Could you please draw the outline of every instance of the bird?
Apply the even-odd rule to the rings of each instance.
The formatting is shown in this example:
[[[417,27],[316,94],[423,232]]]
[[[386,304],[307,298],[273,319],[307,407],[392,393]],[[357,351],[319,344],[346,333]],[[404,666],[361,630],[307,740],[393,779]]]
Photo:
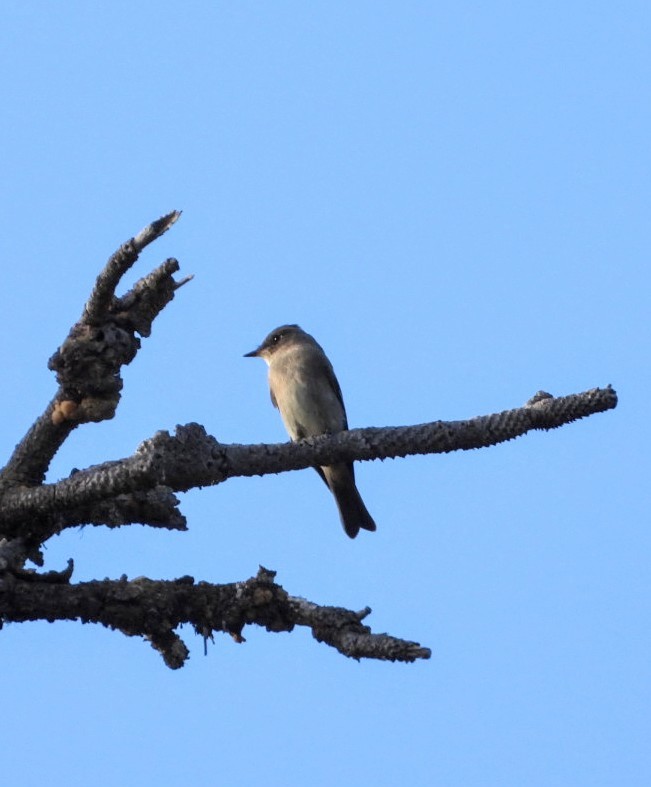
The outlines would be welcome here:
[[[260,357],[268,364],[268,378],[272,403],[279,411],[286,429],[292,441],[325,434],[331,434],[348,429],[347,417],[340,387],[328,357],[314,338],[294,323],[281,326],[270,332],[258,347],[243,357]],[[314,467],[334,497],[345,533],[351,538],[355,538],[361,529],[375,532],[376,524],[366,508],[355,483],[353,462]]]

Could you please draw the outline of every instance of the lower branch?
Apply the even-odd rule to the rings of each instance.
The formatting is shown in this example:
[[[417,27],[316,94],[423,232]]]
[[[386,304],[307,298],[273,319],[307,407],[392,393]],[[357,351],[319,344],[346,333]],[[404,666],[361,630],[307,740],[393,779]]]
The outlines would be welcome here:
[[[328,644],[343,654],[356,659],[371,658],[382,660],[412,662],[418,659],[428,659],[432,652],[418,643],[401,640],[387,634],[373,634],[370,628],[360,622],[372,612],[369,607],[359,612],[353,612],[342,608],[320,606],[301,598],[290,599],[296,616],[294,623],[310,627],[316,640]]]
[[[54,582],[52,577],[42,582],[33,576],[29,581],[7,570],[0,578],[0,622],[23,622],[33,620],[78,620],[84,623],[98,623],[127,635],[144,637],[161,655],[172,670],[183,666],[190,652],[174,629],[189,622],[199,634],[208,639],[216,631],[228,632],[236,642],[244,642],[241,632],[246,625],[257,624],[271,632],[290,631],[297,625],[309,627],[318,641],[327,643],[343,654],[357,659],[366,658],[410,662],[431,657],[430,651],[414,642],[404,641],[385,634],[375,634],[360,622],[370,611],[355,612],[341,608],[320,606],[296,597],[290,597],[282,587],[274,582],[275,573],[261,567],[257,575],[246,581],[219,585],[203,582],[196,583],[191,576],[171,581],[157,581],[141,578],[130,581],[125,579],[68,584],[69,572],[61,572],[61,582]]]

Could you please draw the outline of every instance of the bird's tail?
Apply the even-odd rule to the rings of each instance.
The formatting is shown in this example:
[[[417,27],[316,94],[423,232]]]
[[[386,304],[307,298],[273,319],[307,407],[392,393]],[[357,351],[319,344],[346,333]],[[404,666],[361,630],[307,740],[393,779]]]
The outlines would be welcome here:
[[[355,538],[360,530],[376,531],[376,524],[368,511],[356,487],[352,470],[345,464],[322,468],[327,483],[335,499],[343,526],[347,535],[351,538]]]

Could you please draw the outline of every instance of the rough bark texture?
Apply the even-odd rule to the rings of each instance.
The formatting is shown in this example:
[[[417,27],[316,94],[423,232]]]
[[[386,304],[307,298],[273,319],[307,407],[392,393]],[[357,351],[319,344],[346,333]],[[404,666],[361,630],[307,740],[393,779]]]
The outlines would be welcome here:
[[[6,574],[0,595],[0,617],[2,621],[23,622],[33,620],[77,620],[83,623],[98,623],[127,635],[145,638],[160,652],[169,668],[181,667],[190,654],[175,630],[180,624],[189,623],[203,638],[211,638],[215,631],[229,633],[237,643],[245,642],[242,632],[246,625],[257,624],[272,632],[289,632],[297,625],[309,627],[318,641],[327,643],[343,654],[357,659],[366,658],[409,662],[430,656],[429,649],[383,634],[374,634],[360,622],[371,612],[368,608],[358,613],[340,608],[321,606],[288,595],[282,587],[274,582],[275,573],[261,567],[257,575],[246,581],[219,585],[199,582],[188,576],[171,581],[156,581],[144,578],[129,581],[124,577],[116,581],[105,580],[74,584],[68,582],[70,572],[50,578],[46,575],[30,578]]]
[[[140,348],[140,337],[150,336],[152,322],[190,277],[175,281],[178,263],[171,258],[135,284],[125,296],[117,297],[115,290],[125,272],[136,262],[141,251],[175,223],[180,214],[173,212],[152,223],[113,254],[100,274],[81,317],[49,362],[59,385],[58,392],[19,444],[0,475],[0,621],[69,620],[99,623],[127,634],[146,638],[172,668],[181,667],[189,652],[174,629],[188,622],[206,639],[215,631],[226,631],[241,643],[243,626],[254,623],[273,631],[291,631],[295,625],[311,627],[314,637],[350,657],[405,661],[428,658],[431,651],[413,642],[373,632],[361,622],[370,612],[321,606],[287,594],[266,568],[245,582],[217,585],[183,577],[174,581],[132,580],[102,581],[72,584],[73,561],[64,571],[40,573],[24,566],[28,560],[41,567],[43,543],[55,534],[83,524],[113,527],[137,523],[176,530],[188,528],[174,492],[221,483],[232,477],[274,473],[342,462],[401,457],[412,454],[444,453],[493,445],[538,429],[551,429],[617,406],[617,396],[611,387],[557,398],[540,391],[522,407],[463,421],[429,423],[413,426],[358,429],[294,443],[271,445],[223,445],[196,423],[177,427],[175,435],[160,431],[142,443],[133,456],[73,472],[70,477],[53,484],[43,483],[50,462],[71,431],[83,423],[113,418],[122,390],[121,367],[131,362]]]

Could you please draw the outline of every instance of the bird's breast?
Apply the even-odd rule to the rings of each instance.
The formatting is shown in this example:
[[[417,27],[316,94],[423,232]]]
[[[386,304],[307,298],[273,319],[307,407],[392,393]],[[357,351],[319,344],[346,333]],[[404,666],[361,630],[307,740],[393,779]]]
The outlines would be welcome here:
[[[293,440],[304,437],[339,431],[344,428],[345,422],[344,410],[326,374],[319,371],[319,365],[301,357],[297,354],[288,354],[284,357],[276,359],[269,367],[269,384],[287,431]]]

